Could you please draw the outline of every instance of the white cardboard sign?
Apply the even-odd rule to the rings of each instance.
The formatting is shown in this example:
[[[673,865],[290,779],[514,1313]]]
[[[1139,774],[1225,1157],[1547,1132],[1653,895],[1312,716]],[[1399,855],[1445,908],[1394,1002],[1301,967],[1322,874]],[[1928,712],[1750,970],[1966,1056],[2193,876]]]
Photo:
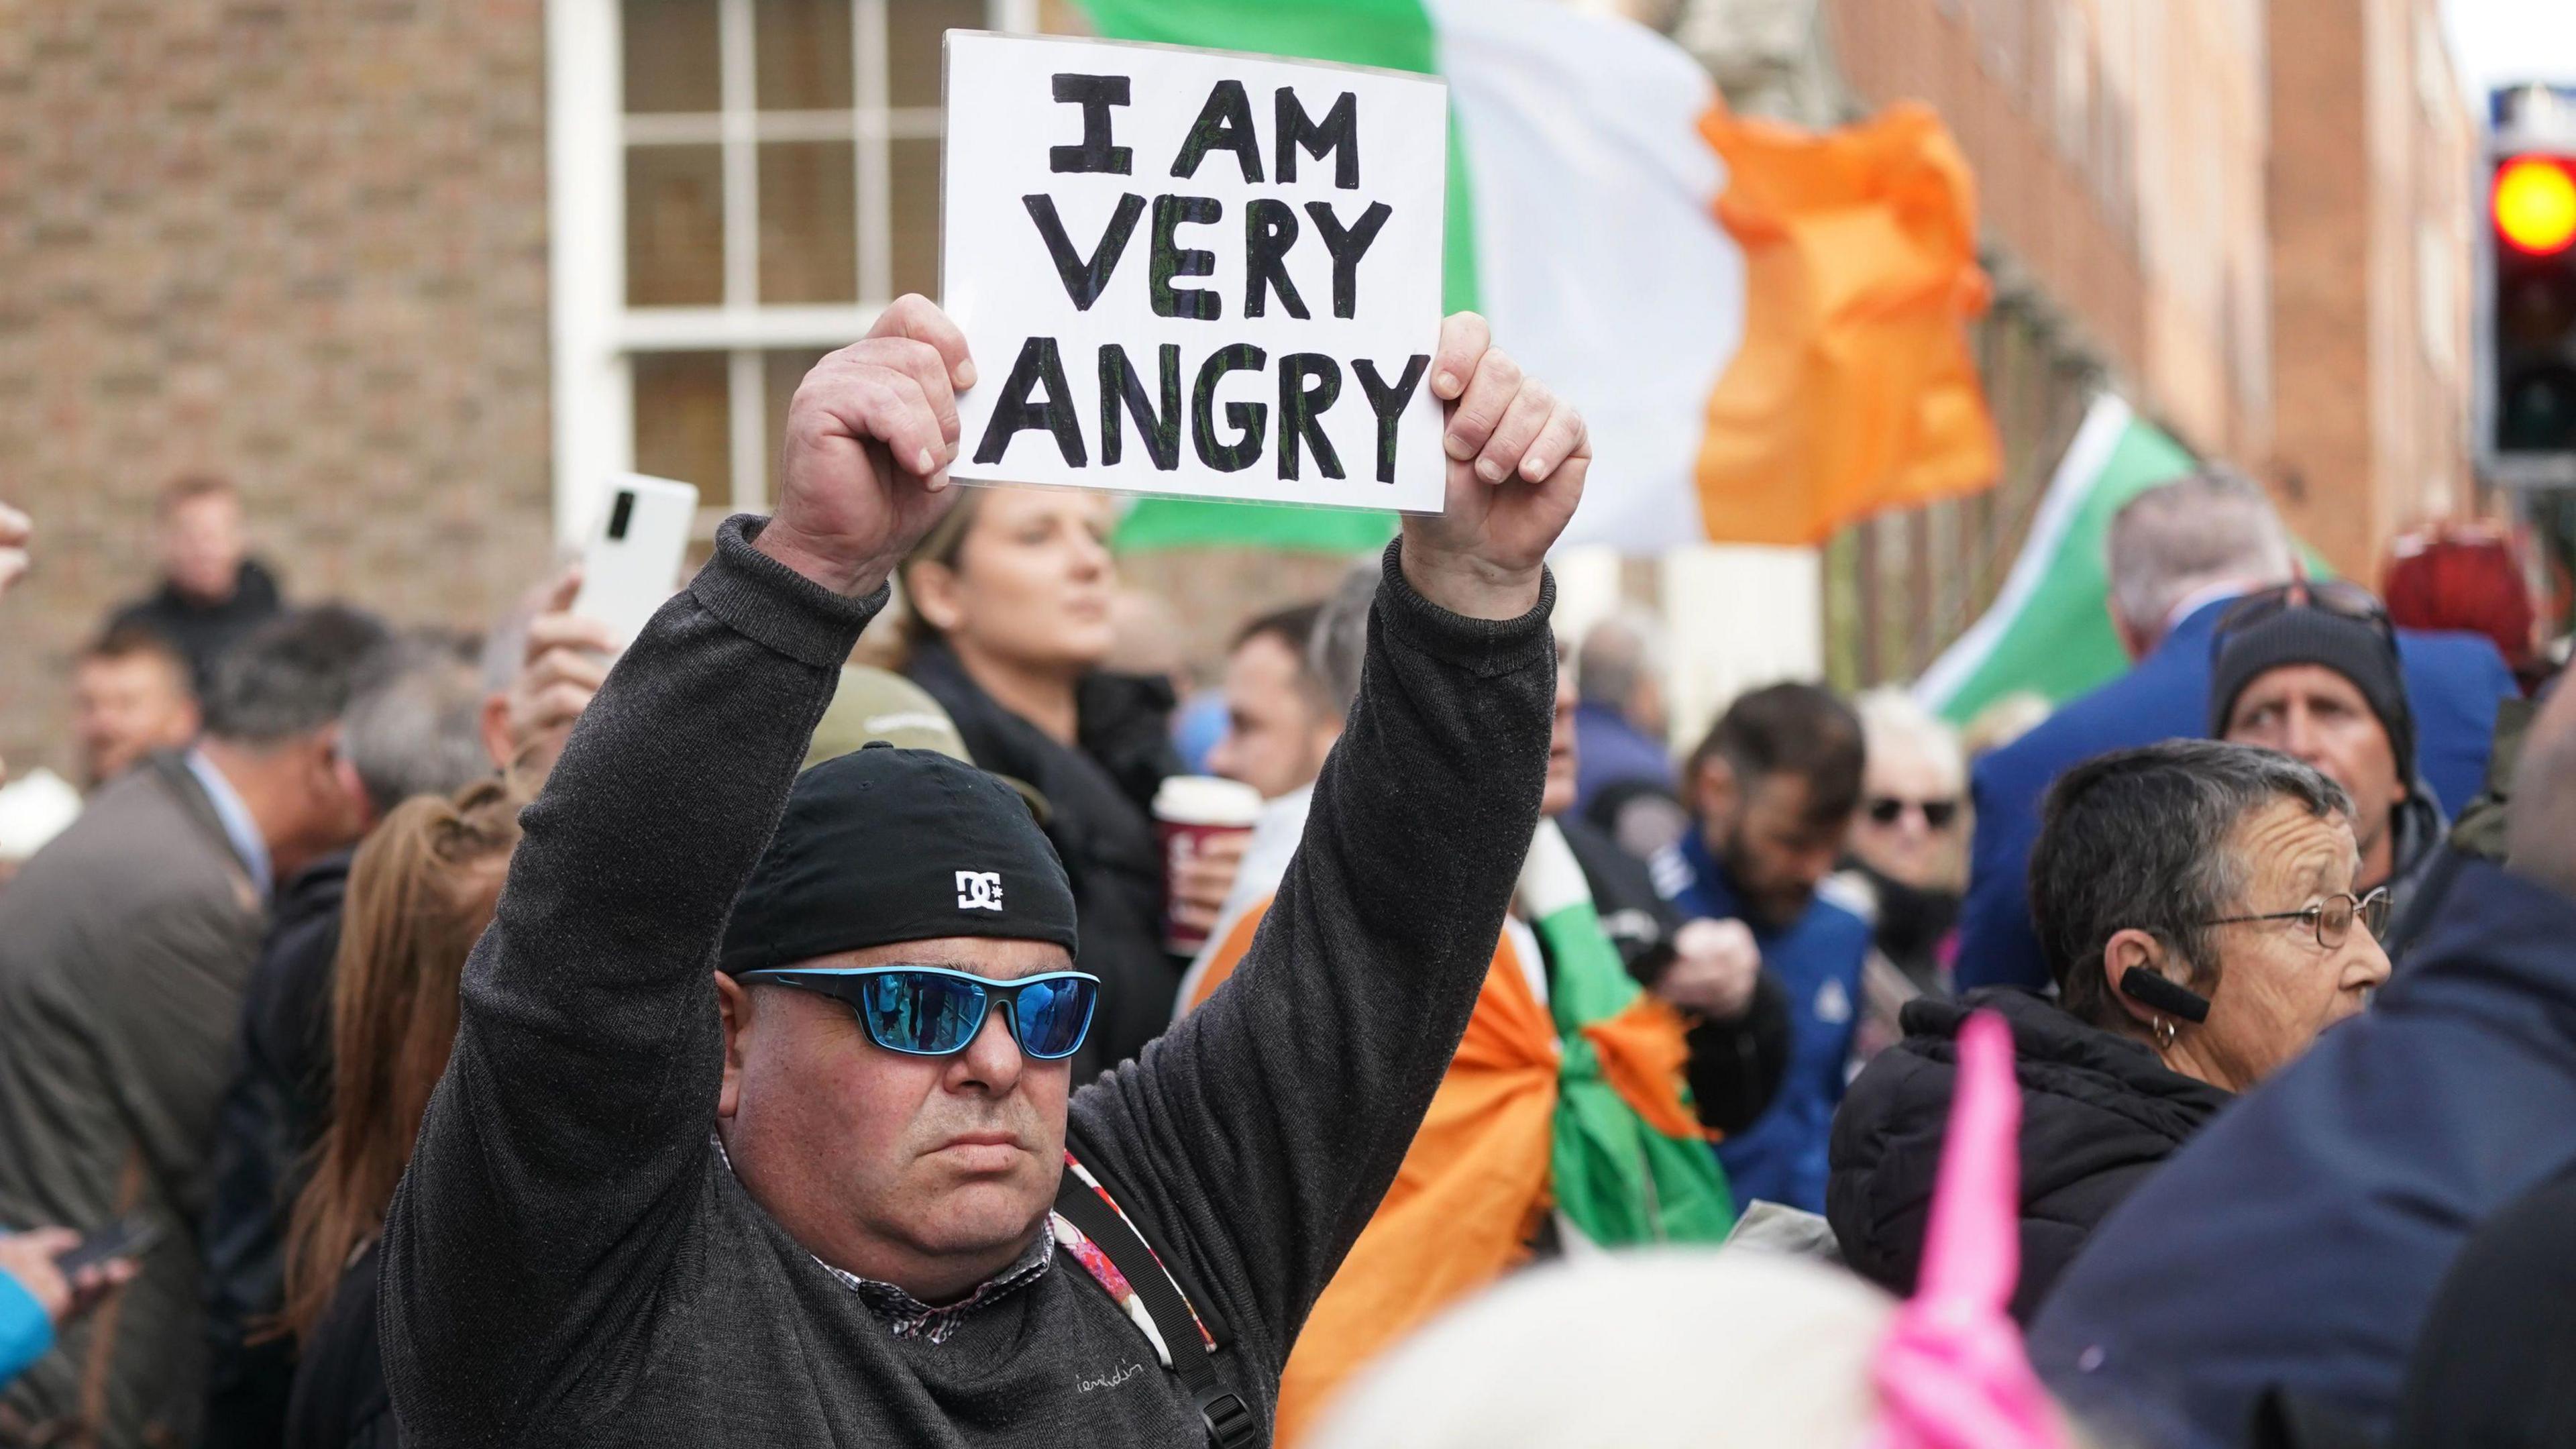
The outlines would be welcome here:
[[[944,307],[966,334],[980,380],[959,399],[963,435],[952,477],[1233,499],[1438,512],[1443,496],[1442,414],[1427,379],[1440,321],[1447,122],[1446,82],[1413,74],[1164,46],[951,32],[946,36],[942,268]]]

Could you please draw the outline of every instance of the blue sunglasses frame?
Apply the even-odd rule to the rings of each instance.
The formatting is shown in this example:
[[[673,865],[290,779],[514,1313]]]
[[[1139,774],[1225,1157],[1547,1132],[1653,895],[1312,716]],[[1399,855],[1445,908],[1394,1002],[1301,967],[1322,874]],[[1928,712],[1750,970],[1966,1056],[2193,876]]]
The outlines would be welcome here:
[[[1100,978],[1090,973],[1068,970],[1008,979],[995,979],[941,966],[892,964],[857,968],[770,968],[743,973],[738,979],[747,984],[781,985],[829,996],[850,1007],[869,1039],[881,1048],[901,1054],[928,1057],[949,1057],[964,1051],[980,1035],[997,996],[1007,1000],[1006,1027],[1024,1055],[1034,1060],[1061,1060],[1081,1050],[1097,1012]],[[872,1021],[863,994],[870,979],[892,975],[929,976],[964,983],[974,988],[975,1015],[956,1046],[942,1051],[923,1050],[887,1041]],[[1020,1002],[1025,992],[1037,986],[1071,980],[1090,984],[1091,989],[1084,1004],[1084,1016],[1069,1045],[1060,1052],[1042,1053],[1030,1049],[1020,1021]]]

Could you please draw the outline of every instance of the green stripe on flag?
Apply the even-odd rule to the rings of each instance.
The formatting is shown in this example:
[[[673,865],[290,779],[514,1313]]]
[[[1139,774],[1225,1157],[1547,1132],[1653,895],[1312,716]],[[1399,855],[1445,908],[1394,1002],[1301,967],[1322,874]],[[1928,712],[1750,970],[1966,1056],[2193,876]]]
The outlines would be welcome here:
[[[1437,74],[1437,44],[1431,19],[1419,0],[1079,0],[1103,37],[1225,49]],[[1392,514],[1145,496],[1129,509],[1113,534],[1113,546],[1122,551],[1204,546],[1255,546],[1315,552],[1356,553],[1380,548],[1395,531]],[[1475,309],[1478,295],[1471,195],[1463,146],[1453,110],[1448,139],[1443,295],[1443,313]]]

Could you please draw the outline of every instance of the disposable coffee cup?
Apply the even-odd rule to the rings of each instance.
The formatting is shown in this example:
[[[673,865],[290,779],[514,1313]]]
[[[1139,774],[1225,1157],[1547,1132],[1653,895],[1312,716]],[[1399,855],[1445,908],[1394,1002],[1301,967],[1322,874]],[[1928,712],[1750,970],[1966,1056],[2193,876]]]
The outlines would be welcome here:
[[[1165,945],[1173,954],[1194,955],[1206,944],[1206,931],[1178,920],[1173,887],[1182,869],[1224,837],[1250,835],[1263,802],[1257,789],[1240,782],[1211,776],[1173,776],[1161,782],[1152,805],[1166,869]]]

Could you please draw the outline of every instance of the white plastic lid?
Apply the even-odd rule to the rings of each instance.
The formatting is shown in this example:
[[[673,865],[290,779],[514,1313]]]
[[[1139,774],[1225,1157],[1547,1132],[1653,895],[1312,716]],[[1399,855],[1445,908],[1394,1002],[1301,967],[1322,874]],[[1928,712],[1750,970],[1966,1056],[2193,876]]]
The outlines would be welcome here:
[[[1151,808],[1155,818],[1179,824],[1251,827],[1256,821],[1263,802],[1258,790],[1248,784],[1220,777],[1183,775],[1166,778],[1158,788]]]

